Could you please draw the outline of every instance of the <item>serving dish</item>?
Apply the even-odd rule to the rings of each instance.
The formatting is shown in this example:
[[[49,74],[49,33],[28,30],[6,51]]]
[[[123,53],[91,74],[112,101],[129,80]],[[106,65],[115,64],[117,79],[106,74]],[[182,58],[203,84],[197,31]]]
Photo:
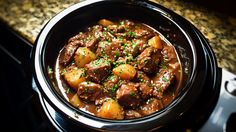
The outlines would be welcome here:
[[[202,34],[190,23],[180,16],[168,9],[157,4],[148,1],[120,0],[89,0],[74,5],[61,12],[51,19],[45,26],[40,33],[36,41],[32,54],[34,73],[34,79],[33,87],[38,91],[41,101],[46,113],[51,121],[58,130],[67,131],[77,130],[82,128],[90,130],[107,131],[150,131],[158,129],[161,130],[169,130],[190,128],[196,130],[200,128],[210,116],[216,105],[220,94],[221,78],[221,69],[217,68],[216,58],[209,44]],[[179,55],[182,64],[184,84],[176,99],[165,108],[151,115],[139,119],[125,120],[120,121],[116,120],[101,119],[79,110],[72,106],[63,98],[62,94],[51,80],[48,70],[49,67],[54,67],[57,56],[60,50],[64,45],[66,40],[85,26],[103,18],[113,18],[111,17],[125,18],[130,19],[144,23],[156,29],[172,43]]]

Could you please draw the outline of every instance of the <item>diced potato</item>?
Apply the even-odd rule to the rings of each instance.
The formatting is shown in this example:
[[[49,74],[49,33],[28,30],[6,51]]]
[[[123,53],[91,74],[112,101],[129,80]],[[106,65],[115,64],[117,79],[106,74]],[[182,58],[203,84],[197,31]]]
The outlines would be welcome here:
[[[124,111],[122,107],[118,104],[118,102],[112,99],[108,99],[110,100],[106,100],[101,107],[97,114],[98,117],[100,117],[108,119],[124,119]]]
[[[78,93],[74,94],[74,95],[69,101],[72,105],[78,108],[80,108],[84,107],[84,104],[80,99],[77,94]]]
[[[83,69],[79,69],[76,67],[72,68],[71,67],[68,71],[63,74],[64,76],[64,78],[67,82],[73,89],[77,91],[79,83],[80,83],[86,80],[85,75],[85,70]]]
[[[163,47],[161,40],[161,38],[160,37],[156,35],[157,36],[155,36],[148,40],[148,44],[153,47],[157,49],[162,49]]]
[[[126,79],[129,80],[133,78],[136,74],[136,70],[135,69],[132,65],[126,64],[122,64],[118,66],[119,67],[114,68],[112,72],[114,72],[112,73],[118,76],[122,79]]]
[[[79,67],[83,67],[90,62],[94,60],[95,60],[96,56],[95,54],[86,47],[79,47],[76,52],[74,57],[76,65]]]
[[[102,19],[98,21],[98,25],[99,24],[106,27],[110,25],[114,25],[115,24],[111,21],[106,19]]]

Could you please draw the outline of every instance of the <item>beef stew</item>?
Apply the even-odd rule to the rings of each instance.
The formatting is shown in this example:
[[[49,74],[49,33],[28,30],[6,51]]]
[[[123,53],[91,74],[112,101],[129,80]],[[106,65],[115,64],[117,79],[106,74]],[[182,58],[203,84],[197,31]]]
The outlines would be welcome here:
[[[122,19],[110,19],[100,19],[97,23],[86,28],[82,31],[68,39],[65,45],[59,54],[55,67],[55,71],[56,81],[59,88],[67,100],[74,106],[79,109],[101,118],[112,119],[118,120],[140,118],[151,114],[163,108],[175,99],[181,86],[182,79],[182,73],[181,64],[179,60],[178,55],[173,46],[157,31],[145,24],[130,20]]]

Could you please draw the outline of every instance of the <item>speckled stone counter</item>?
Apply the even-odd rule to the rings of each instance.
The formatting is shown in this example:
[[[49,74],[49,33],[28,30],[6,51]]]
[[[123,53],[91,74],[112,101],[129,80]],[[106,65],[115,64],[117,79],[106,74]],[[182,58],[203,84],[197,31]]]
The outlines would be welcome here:
[[[211,11],[187,2],[170,0],[150,0],[172,10],[178,14],[182,16],[188,20],[200,30],[208,40],[216,55],[218,64],[219,66],[228,70],[236,74],[236,18],[231,17],[226,15]],[[33,44],[37,36],[40,31],[50,18],[64,9],[76,3],[80,2],[80,0],[66,0],[68,1],[60,0],[12,0],[10,1],[0,0],[0,19],[12,28],[27,40]]]

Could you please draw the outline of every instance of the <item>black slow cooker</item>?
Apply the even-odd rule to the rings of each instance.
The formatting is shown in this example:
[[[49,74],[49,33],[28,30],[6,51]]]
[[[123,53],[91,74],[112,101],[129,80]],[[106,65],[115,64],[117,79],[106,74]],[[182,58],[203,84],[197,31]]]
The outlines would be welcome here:
[[[184,131],[188,129],[193,130],[213,130],[210,126],[216,126],[212,128],[218,128],[216,124],[211,120],[215,119],[213,114],[221,107],[219,103],[223,96],[221,94],[226,92],[227,99],[230,98],[229,102],[235,102],[235,90],[229,85],[232,80],[227,83],[221,86],[222,77],[222,70],[218,68],[215,56],[209,44],[202,34],[191,24],[185,19],[166,8],[154,3],[146,1],[124,0],[89,0],[74,5],[59,13],[47,23],[40,33],[36,41],[32,54],[34,72],[33,85],[34,89],[38,91],[41,103],[48,118],[59,131],[97,130],[98,131],[149,131],[156,130],[160,131],[165,130],[180,131]],[[63,98],[62,94],[54,84],[48,73],[48,67],[54,67],[57,56],[60,50],[64,45],[66,40],[82,28],[102,18],[110,18],[112,17],[130,19],[144,23],[154,28],[167,38],[174,46],[179,56],[182,63],[183,75],[183,87],[176,99],[165,108],[155,113],[145,117],[137,119],[119,121],[115,120],[102,119],[91,115],[77,109],[71,105]],[[227,81],[234,76],[227,72],[223,72],[223,75],[228,76]],[[232,113],[236,110],[235,106],[232,106],[233,111],[227,113]],[[232,90],[226,91],[225,87]]]

